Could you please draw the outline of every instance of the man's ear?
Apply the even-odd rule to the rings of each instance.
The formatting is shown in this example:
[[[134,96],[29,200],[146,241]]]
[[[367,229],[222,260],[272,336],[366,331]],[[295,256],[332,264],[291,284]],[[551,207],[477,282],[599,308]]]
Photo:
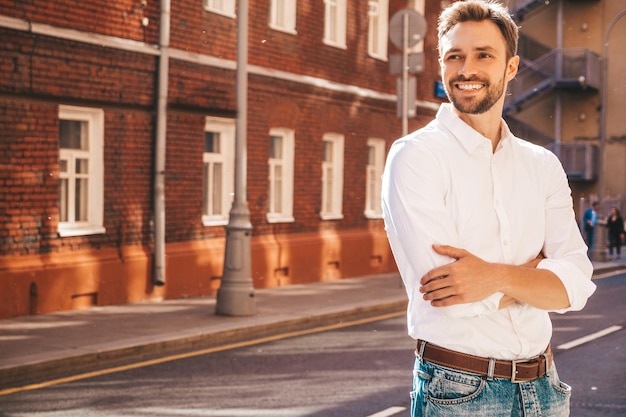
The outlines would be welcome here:
[[[519,63],[520,59],[518,55],[516,55],[509,59],[509,60],[507,64],[507,68],[506,73],[507,82],[513,79],[516,75],[519,67]]]

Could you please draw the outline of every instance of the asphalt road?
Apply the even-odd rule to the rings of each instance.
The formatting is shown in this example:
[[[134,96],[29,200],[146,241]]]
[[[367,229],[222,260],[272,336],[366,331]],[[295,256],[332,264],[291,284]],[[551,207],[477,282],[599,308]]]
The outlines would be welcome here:
[[[555,349],[555,359],[561,379],[573,387],[570,417],[609,417],[626,416],[626,302],[626,273],[609,278],[596,280],[598,288],[583,311],[552,316],[554,328],[553,345]]]
[[[241,348],[188,357],[108,374],[98,375],[72,382],[0,397],[0,417],[101,417],[143,416],[254,417],[270,416],[275,417],[408,417],[409,393],[413,358],[413,341],[406,336],[404,316]],[[553,316],[555,359],[562,379],[574,387],[571,417],[609,417],[626,415],[626,378],[624,374],[626,334],[623,330],[626,320],[626,274],[598,280],[598,290],[584,311]]]

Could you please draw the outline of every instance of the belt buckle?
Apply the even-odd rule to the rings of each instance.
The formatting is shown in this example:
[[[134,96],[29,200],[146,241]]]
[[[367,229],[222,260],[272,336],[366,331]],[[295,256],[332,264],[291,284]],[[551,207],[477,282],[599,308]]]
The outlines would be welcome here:
[[[523,360],[512,360],[511,363],[511,382],[514,383],[519,383],[524,382],[526,381],[519,380],[516,378],[517,372],[517,364],[520,363],[525,363],[530,361],[526,359],[521,359]]]

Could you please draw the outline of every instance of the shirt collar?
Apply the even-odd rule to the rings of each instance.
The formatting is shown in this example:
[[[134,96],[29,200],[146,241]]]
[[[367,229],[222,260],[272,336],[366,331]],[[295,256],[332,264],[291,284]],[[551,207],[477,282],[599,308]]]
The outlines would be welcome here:
[[[465,123],[452,109],[451,103],[443,103],[440,107],[437,113],[436,118],[443,127],[449,130],[449,131],[465,149],[470,154],[481,147],[488,146],[491,150],[491,141]],[[510,141],[511,133],[503,119],[501,122],[501,139],[497,146],[496,151],[507,145]]]

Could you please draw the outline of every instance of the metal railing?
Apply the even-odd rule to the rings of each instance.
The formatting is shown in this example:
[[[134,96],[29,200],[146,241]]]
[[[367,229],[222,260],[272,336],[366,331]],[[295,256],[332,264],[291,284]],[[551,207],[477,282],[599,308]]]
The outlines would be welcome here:
[[[542,56],[550,52],[553,48],[538,41],[520,32],[518,43],[518,55],[522,58],[524,62],[531,62],[538,59]]]
[[[535,60],[527,62],[525,66],[509,84],[509,93],[504,110],[509,111],[529,99],[554,87],[585,89],[599,89],[601,85],[600,74],[600,56],[585,48],[569,48],[565,49],[554,49]]]
[[[533,9],[538,6],[545,3],[545,0],[501,0],[501,3],[506,6],[514,17],[518,20],[528,13]]]
[[[587,143],[562,143],[558,144],[554,143],[549,148],[556,153],[558,145],[558,154],[564,169],[569,179],[577,181],[592,181],[597,179],[598,155],[598,150],[596,145]]]
[[[550,147],[554,141],[552,137],[536,129],[530,125],[511,116],[507,116],[505,119],[508,126],[512,133],[516,136],[538,145],[550,148]]]

